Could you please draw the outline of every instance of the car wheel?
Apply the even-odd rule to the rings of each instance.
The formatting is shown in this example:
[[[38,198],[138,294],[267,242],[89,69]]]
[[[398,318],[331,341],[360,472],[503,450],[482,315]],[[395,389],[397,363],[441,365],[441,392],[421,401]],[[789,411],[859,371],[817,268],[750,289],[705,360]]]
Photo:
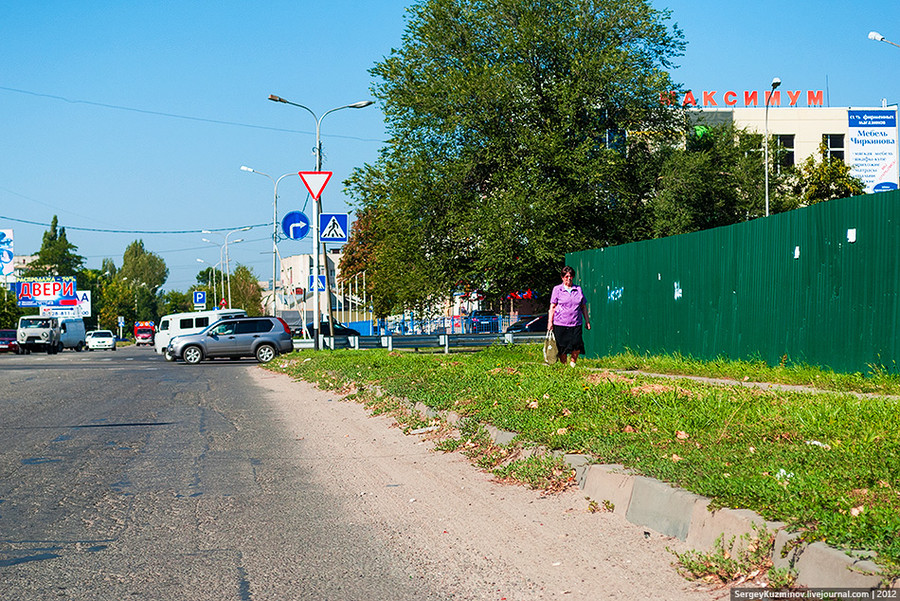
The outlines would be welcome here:
[[[182,357],[185,363],[192,364],[197,364],[202,361],[203,357],[203,352],[199,347],[195,346],[189,346],[184,349],[183,348]]]
[[[176,360],[174,356],[174,355],[171,354],[167,352],[164,355],[166,361],[167,361],[171,362]]]
[[[274,347],[268,344],[263,344],[258,347],[255,354],[256,358],[259,363],[267,363],[271,361],[276,355],[276,351]]]
[[[79,342],[76,346],[74,350],[77,352],[81,352],[83,349],[83,343],[81,342]]]

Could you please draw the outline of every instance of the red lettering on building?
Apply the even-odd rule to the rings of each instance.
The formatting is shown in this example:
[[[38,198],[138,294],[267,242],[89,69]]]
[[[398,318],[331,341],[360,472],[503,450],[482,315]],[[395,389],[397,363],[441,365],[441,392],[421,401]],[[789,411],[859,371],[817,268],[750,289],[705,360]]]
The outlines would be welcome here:
[[[62,288],[62,296],[70,297],[75,295],[74,286],[74,281],[68,281],[63,283]]]
[[[720,105],[716,98],[718,91],[704,91],[695,93],[690,90],[684,93],[681,104],[685,107],[719,107]],[[765,90],[763,96],[766,106],[781,106],[781,90]],[[743,107],[758,107],[760,103],[760,95],[758,91],[743,91]],[[823,106],[823,90],[808,90],[807,95],[807,103],[808,107]],[[738,105],[739,93],[735,91],[729,90],[723,94],[723,104],[728,107],[734,107]],[[660,103],[669,106],[677,104],[679,92],[660,92]],[[797,106],[802,94],[801,90],[792,91],[786,90],[790,106]],[[702,99],[702,104],[698,99]]]

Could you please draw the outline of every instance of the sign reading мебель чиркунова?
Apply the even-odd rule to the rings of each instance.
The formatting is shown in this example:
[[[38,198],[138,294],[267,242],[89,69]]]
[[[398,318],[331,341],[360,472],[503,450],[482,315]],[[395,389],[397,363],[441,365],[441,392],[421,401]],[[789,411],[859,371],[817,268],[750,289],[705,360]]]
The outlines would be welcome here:
[[[900,184],[900,172],[898,172],[898,133],[896,109],[849,109],[848,114],[848,130],[849,138],[847,146],[848,153],[846,163],[852,167],[851,174],[861,179],[865,184],[867,193],[896,190]]]

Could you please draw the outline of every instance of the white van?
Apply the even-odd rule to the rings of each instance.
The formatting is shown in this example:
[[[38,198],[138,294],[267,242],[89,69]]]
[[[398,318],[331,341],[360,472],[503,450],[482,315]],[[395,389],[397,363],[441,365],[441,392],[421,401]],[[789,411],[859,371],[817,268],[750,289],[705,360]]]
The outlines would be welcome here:
[[[79,352],[86,346],[86,332],[84,322],[82,318],[60,318],[60,338],[61,348],[72,348]]]
[[[173,337],[186,334],[198,333],[208,326],[225,317],[239,317],[246,316],[246,311],[239,309],[218,309],[212,310],[171,314],[161,317],[154,341],[155,353],[164,355],[169,342]]]

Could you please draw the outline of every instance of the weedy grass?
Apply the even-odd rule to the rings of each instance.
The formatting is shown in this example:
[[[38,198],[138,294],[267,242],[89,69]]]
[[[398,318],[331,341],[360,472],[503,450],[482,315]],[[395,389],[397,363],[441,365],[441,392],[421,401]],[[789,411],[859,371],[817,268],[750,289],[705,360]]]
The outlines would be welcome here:
[[[438,449],[472,451],[481,466],[496,471],[509,451],[495,448],[479,434],[480,423],[520,433],[519,440],[561,451],[591,455],[599,462],[621,464],[712,499],[716,505],[755,510],[767,519],[784,521],[802,532],[805,541],[822,540],[836,547],[876,551],[880,563],[893,574],[900,573],[900,434],[897,424],[898,400],[882,396],[864,397],[840,393],[845,390],[894,392],[894,377],[872,375],[873,385],[863,385],[869,378],[860,374],[845,377],[804,367],[801,378],[794,366],[764,367],[751,362],[702,362],[676,357],[657,359],[632,355],[584,361],[576,368],[543,365],[539,345],[492,347],[476,353],[446,355],[374,350],[319,353],[305,351],[281,357],[269,367],[331,389],[378,387],[388,397],[403,398],[441,410],[452,410],[468,419],[462,441],[440,441]],[[807,393],[707,384],[688,379],[663,379],[598,369],[603,367],[734,378],[795,384],[804,383],[835,392]],[[514,467],[500,474],[525,478],[548,467],[537,462]]]

